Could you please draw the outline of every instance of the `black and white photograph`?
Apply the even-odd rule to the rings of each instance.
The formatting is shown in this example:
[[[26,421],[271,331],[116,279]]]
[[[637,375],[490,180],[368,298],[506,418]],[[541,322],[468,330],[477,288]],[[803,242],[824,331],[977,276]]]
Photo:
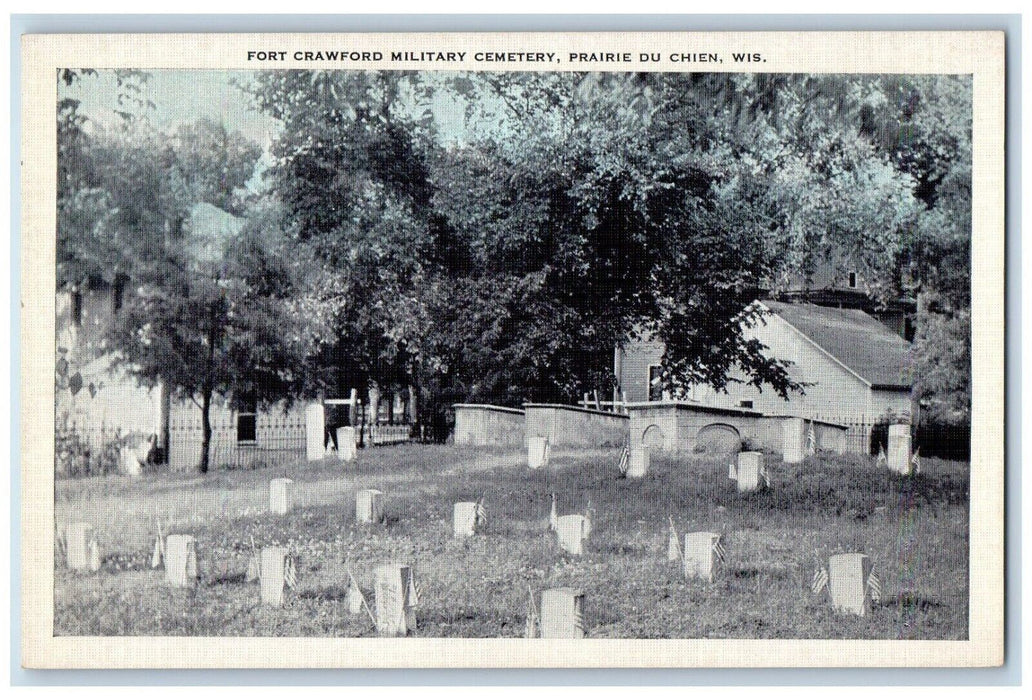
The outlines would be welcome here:
[[[664,42],[627,53],[584,41],[543,50],[513,40],[459,48],[426,40],[358,51],[331,40],[276,56],[289,42],[253,42],[243,69],[59,67],[52,77],[57,155],[53,240],[53,388],[52,541],[51,637],[126,638],[385,638],[555,640],[815,640],[969,641],[972,622],[973,374],[973,297],[974,81],[971,72],[771,71],[763,54]]]

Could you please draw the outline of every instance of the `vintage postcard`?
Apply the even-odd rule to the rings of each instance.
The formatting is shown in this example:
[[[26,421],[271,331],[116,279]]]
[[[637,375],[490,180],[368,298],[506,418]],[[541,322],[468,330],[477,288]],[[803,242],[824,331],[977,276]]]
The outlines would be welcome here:
[[[1003,662],[1004,38],[1001,32],[35,35],[22,37],[22,656],[28,668],[996,666]]]

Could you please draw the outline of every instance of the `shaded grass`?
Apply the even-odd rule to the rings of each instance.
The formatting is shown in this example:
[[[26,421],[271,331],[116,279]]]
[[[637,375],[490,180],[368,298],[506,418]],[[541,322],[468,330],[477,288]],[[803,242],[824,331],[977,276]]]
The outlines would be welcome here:
[[[529,590],[571,585],[586,592],[585,617],[591,636],[630,638],[865,638],[961,639],[967,636],[967,464],[925,459],[923,474],[913,478],[893,476],[860,457],[827,457],[787,466],[768,454],[773,489],[740,495],[728,479],[726,460],[693,456],[654,456],[651,474],[641,481],[616,478],[617,449],[554,454],[549,468],[530,472],[522,455],[504,450],[405,445],[362,451],[357,466],[347,470],[328,462],[208,475],[158,475],[135,481],[120,477],[60,481],[56,491],[58,521],[85,520],[97,527],[105,554],[101,573],[77,576],[58,567],[55,585],[55,634],[364,636],[374,634],[368,615],[349,615],[345,598],[350,568],[372,604],[373,569],[388,560],[413,564],[424,592],[418,612],[420,636],[482,637],[522,635]],[[885,601],[866,619],[837,615],[807,590],[815,559],[839,551],[866,551],[882,581]],[[726,533],[728,557],[725,572],[711,585],[685,580],[676,565],[665,562],[669,516],[680,531],[709,530]],[[243,581],[252,538],[258,547],[285,543],[297,554],[300,587],[283,608],[260,607],[257,584]],[[165,588],[161,574],[148,568],[157,519],[166,532],[188,532],[197,538],[203,578],[196,588],[184,591]],[[595,515],[585,557],[562,554],[546,527],[551,492],[559,493],[560,514],[584,511],[590,499]],[[452,505],[484,496],[490,518],[485,534],[460,542],[451,537]],[[385,491],[389,517],[386,525],[360,526],[354,523],[354,492],[365,487]],[[295,479],[295,508],[284,517],[268,513],[268,481],[281,475]]]

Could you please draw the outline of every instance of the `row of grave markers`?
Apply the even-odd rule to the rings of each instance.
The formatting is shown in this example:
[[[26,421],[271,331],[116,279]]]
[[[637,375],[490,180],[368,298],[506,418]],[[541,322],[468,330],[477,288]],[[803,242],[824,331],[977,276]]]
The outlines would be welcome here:
[[[907,475],[920,472],[919,453],[911,451],[911,434],[909,424],[897,424],[889,426],[888,443],[888,455],[882,449],[877,459],[877,464],[900,474]],[[816,432],[812,421],[807,429],[803,418],[791,418],[784,421],[784,463],[797,463],[818,452]],[[741,491],[755,490],[762,482],[769,486],[769,475],[765,470],[763,452],[748,451],[738,453],[738,467],[732,466],[732,472],[741,471],[730,477],[738,482]],[[619,474],[626,478],[643,478],[650,470],[651,452],[649,445],[639,444],[635,445],[625,444],[618,463]],[[530,469],[535,470],[548,466],[551,452],[549,438],[542,436],[533,436],[528,440],[527,459]]]

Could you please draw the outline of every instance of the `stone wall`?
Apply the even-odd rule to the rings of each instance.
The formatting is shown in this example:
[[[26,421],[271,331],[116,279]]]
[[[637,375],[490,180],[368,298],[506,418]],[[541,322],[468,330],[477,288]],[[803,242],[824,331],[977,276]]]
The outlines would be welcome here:
[[[524,445],[525,415],[523,410],[489,405],[469,404],[457,404],[453,406],[455,413],[455,422],[454,441],[456,445]]]
[[[560,404],[524,404],[526,415],[526,438],[533,436],[548,437],[550,445],[560,447],[585,447],[589,448],[623,446],[627,440],[629,419],[627,415],[606,412]]]

